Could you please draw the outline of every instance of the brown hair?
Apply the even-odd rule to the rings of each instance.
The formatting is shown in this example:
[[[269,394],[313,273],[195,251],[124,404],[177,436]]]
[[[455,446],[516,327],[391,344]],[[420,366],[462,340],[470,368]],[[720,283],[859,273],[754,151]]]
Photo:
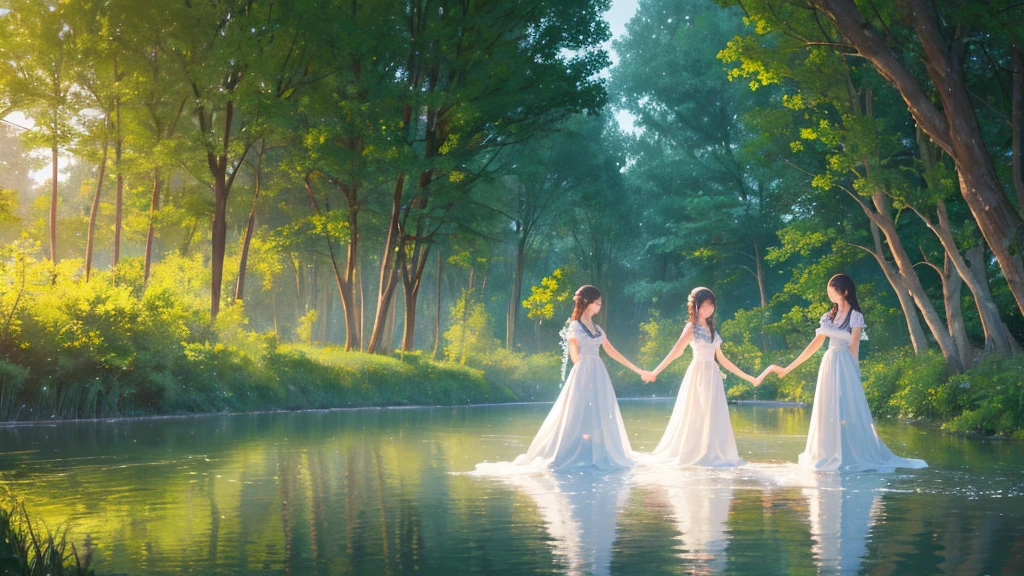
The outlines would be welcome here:
[[[851,310],[842,324],[838,329],[848,329],[851,315],[853,311],[861,312],[854,282],[848,275],[840,273],[833,276],[828,283],[850,306]],[[830,321],[834,322],[836,316],[838,312],[838,304],[833,304],[829,312]]]
[[[590,304],[601,298],[601,293],[599,289],[591,285],[584,285],[577,290],[573,297],[575,304],[570,320],[572,321],[579,320],[586,309]]]
[[[715,294],[709,288],[703,287],[697,287],[692,290],[687,299],[687,307],[689,316],[689,320],[696,328],[698,321],[697,312],[703,303],[708,301],[717,306]],[[706,322],[709,329],[712,341],[714,340],[716,334],[712,317],[707,318]]]

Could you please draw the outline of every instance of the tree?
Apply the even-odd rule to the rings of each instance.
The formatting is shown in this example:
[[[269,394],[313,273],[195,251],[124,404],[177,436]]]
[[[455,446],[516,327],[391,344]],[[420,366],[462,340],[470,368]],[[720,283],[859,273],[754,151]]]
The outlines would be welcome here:
[[[1001,268],[1020,310],[1024,312],[1024,267],[1019,254],[1024,242],[1024,223],[1003,189],[972,98],[966,66],[969,51],[989,41],[1009,53],[1007,31],[1016,30],[1021,8],[1013,5],[1007,9],[990,3],[982,7],[955,2],[928,3],[923,0],[883,3],[866,17],[853,0],[817,0],[810,2],[764,0],[743,3],[758,36],[739,37],[732,44],[742,62],[738,73],[756,76],[761,84],[776,82],[788,56],[796,51],[819,53],[823,50],[863,57],[900,95],[917,125],[955,162],[960,191]],[[777,29],[771,49],[761,50],[759,37]],[[923,75],[917,74],[917,62],[924,63]]]
[[[643,291],[657,292],[670,286],[685,294],[688,286],[703,276],[705,282],[744,279],[756,287],[759,306],[767,308],[770,297],[764,270],[764,253],[776,241],[775,232],[781,224],[776,189],[785,182],[760,162],[760,155],[745,148],[753,133],[747,117],[770,101],[772,90],[753,91],[731,82],[720,67],[707,65],[726,42],[743,29],[739,12],[720,8],[710,1],[684,3],[651,0],[641,4],[636,17],[627,25],[627,32],[614,46],[623,59],[612,72],[611,87],[615,104],[635,116],[635,126],[644,133],[629,141],[628,186],[650,196],[647,222],[652,236],[647,247],[661,263],[661,277],[643,281]],[[673,277],[676,266],[686,274]]]
[[[0,61],[4,61],[2,79],[5,106],[9,109],[15,106],[36,121],[36,129],[25,134],[26,144],[30,147],[37,146],[49,149],[51,169],[49,215],[49,255],[51,262],[57,262],[58,155],[60,149],[69,145],[74,139],[75,131],[71,123],[80,103],[74,89],[74,67],[77,56],[74,39],[76,32],[68,18],[68,5],[61,3],[55,5],[31,0],[12,0],[9,4],[11,12],[0,18]]]
[[[414,11],[410,20],[414,42],[405,80],[413,89],[403,117],[407,144],[416,150],[417,161],[398,173],[382,261],[377,311],[367,350],[382,353],[384,324],[398,280],[402,279],[405,297],[404,350],[413,348],[418,289],[433,240],[460,209],[465,209],[474,180],[484,173],[502,148],[520,142],[567,115],[599,108],[604,103],[604,90],[596,73],[607,64],[607,54],[593,47],[608,36],[607,25],[600,17],[608,2],[532,0],[511,5],[465,5],[456,11]],[[416,177],[415,186],[405,193],[406,174]],[[422,110],[414,119],[412,111]]]
[[[549,276],[542,279],[538,285],[532,286],[530,295],[527,299],[522,301],[521,305],[528,310],[527,317],[536,321],[536,328],[538,352],[543,352],[540,340],[540,325],[546,320],[551,320],[554,316],[554,304],[564,302],[569,296],[569,289],[565,282],[565,270],[557,267]]]

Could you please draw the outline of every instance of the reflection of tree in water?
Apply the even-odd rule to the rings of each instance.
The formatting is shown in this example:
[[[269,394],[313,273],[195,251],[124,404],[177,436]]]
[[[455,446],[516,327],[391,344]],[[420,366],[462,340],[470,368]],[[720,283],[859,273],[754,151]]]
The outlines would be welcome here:
[[[1006,513],[1012,502],[1004,497],[988,498],[895,492],[885,492],[884,497],[884,520],[874,527],[864,565],[864,572],[896,574],[907,572],[957,574],[1024,574],[1024,532],[1020,527],[1018,517]]]
[[[1020,463],[1019,448],[1011,442],[985,442],[917,430],[946,465],[925,473],[874,475],[885,480],[879,488],[853,490],[844,478],[839,491],[810,481],[774,477],[784,465],[755,464],[737,469],[734,478],[711,486],[732,490],[724,531],[725,549],[694,537],[678,518],[701,510],[688,504],[672,509],[676,496],[655,485],[625,490],[625,504],[617,504],[606,481],[597,495],[560,479],[544,498],[564,503],[540,505],[528,489],[447,472],[471,467],[474,462],[520,450],[518,434],[485,438],[456,411],[382,411],[378,412],[274,415],[0,429],[3,446],[28,446],[37,452],[2,453],[4,482],[35,518],[49,526],[70,525],[76,546],[91,537],[102,573],[200,573],[206,571],[311,574],[377,574],[530,573],[592,571],[588,564],[615,574],[706,572],[811,574],[831,568],[866,573],[1023,573],[1024,537],[1020,528],[1020,484],[1012,473]],[[508,416],[516,434],[544,415],[528,409],[489,408],[489,419]],[[579,531],[554,537],[542,506],[577,525]],[[600,523],[614,532],[594,531]]]

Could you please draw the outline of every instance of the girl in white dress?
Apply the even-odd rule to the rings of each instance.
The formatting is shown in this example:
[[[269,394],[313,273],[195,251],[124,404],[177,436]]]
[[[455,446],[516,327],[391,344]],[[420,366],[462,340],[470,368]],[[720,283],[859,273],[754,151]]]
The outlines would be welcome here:
[[[818,351],[828,337],[829,345],[819,369],[809,432],[805,449],[798,459],[800,466],[826,471],[890,470],[896,468],[923,468],[927,466],[923,460],[898,457],[889,450],[877,435],[862,386],[858,357],[859,345],[865,325],[857,298],[855,284],[846,274],[837,274],[828,281],[827,292],[833,307],[821,317],[815,337],[801,354],[785,369],[773,365],[770,369],[784,377]]]
[[[693,348],[693,359],[686,372],[667,428],[657,447],[651,455],[652,461],[681,466],[706,466],[710,467],[735,466],[745,463],[738,454],[729,416],[723,381],[719,365],[756,386],[760,384],[761,377],[755,379],[738,368],[725,356],[720,347],[722,339],[715,329],[712,317],[716,306],[715,296],[709,288],[698,287],[691,292],[688,299],[689,320],[674,347],[652,374],[656,376],[683,353],[687,344]]]
[[[568,350],[574,365],[556,402],[537,433],[526,453],[519,456],[513,462],[514,468],[529,470],[541,468],[559,469],[571,466],[594,466],[604,469],[632,466],[635,462],[608,372],[599,354],[601,347],[611,357],[646,379],[652,378],[650,372],[641,370],[620,354],[608,340],[605,331],[593,322],[593,317],[601,308],[601,293],[595,286],[585,285],[574,294],[575,307],[567,330]],[[497,470],[508,470],[507,466],[496,464],[477,464],[478,471]]]

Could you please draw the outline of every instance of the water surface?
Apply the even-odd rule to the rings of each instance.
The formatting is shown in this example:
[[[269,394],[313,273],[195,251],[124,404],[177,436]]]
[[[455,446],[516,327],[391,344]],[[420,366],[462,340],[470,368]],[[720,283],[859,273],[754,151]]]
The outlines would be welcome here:
[[[931,428],[892,422],[878,422],[879,434],[898,455],[927,459],[929,469],[883,474],[807,474],[792,465],[804,444],[810,408],[745,405],[729,407],[739,451],[752,464],[733,470],[589,472],[496,478],[463,475],[481,461],[509,460],[524,450],[551,405],[500,406],[286,413],[8,427],[0,429],[0,478],[37,519],[52,527],[67,525],[77,546],[91,548],[101,573],[174,574],[699,574],[1024,574],[1024,445],[1018,442],[956,437]],[[672,410],[670,401],[622,401],[622,412],[635,450],[652,450]]]

